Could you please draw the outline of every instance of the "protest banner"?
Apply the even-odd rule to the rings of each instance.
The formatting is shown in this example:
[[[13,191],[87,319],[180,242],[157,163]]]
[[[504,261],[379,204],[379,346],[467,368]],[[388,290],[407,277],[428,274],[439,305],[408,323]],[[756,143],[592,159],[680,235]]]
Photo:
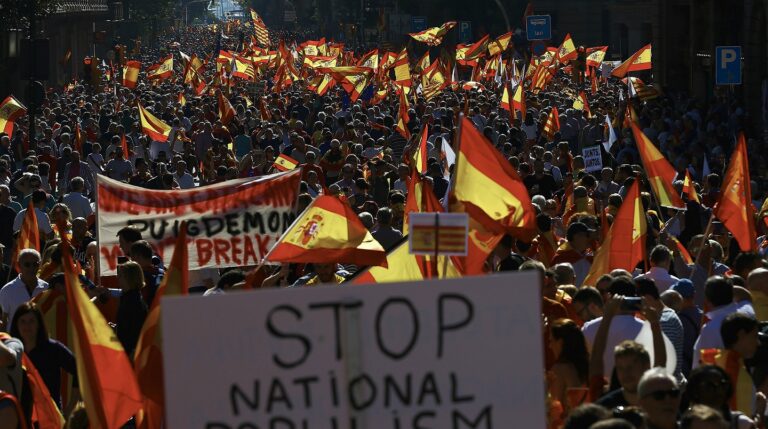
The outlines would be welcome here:
[[[589,173],[602,170],[603,167],[601,150],[599,145],[595,145],[591,146],[582,148],[582,154],[584,161],[585,167],[585,171]]]
[[[540,285],[537,272],[520,272],[505,275],[428,281],[396,284],[261,290],[206,297],[168,297],[162,299],[162,319],[167,423],[169,428],[232,429],[276,428],[294,429],[507,428],[546,428]]]
[[[99,266],[101,275],[107,276],[116,274],[117,256],[121,255],[117,233],[122,228],[131,225],[137,227],[165,263],[169,262],[180,222],[186,219],[189,242],[189,270],[206,268],[256,265],[293,221],[295,217],[293,210],[298,194],[301,170],[296,170],[263,177],[232,180],[204,187],[184,190],[152,190],[136,187],[98,175],[97,192],[97,222],[99,239]]]

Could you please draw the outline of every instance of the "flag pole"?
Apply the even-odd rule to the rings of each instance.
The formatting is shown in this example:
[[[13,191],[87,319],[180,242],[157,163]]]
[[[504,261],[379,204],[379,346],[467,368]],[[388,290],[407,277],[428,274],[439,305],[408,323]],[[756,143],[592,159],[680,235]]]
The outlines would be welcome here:
[[[439,243],[440,236],[439,234],[440,228],[439,215],[438,211],[434,213],[435,223],[435,232],[434,251],[432,265],[432,274],[435,278],[439,278],[438,265]]]
[[[706,227],[704,231],[702,241],[697,251],[696,256],[694,260],[694,266],[691,270],[689,275],[689,279],[692,279],[695,271],[695,265],[697,265],[705,244],[708,245],[708,237],[711,232],[713,223],[715,217],[713,208],[711,213]],[[702,269],[708,269],[708,267],[702,267]]]

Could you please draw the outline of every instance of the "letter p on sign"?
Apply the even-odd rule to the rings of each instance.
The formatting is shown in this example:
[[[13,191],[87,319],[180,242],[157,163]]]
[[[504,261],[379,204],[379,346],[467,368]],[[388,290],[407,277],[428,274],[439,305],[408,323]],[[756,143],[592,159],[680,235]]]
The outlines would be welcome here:
[[[741,84],[741,46],[718,46],[715,51],[716,85],[737,85]]]

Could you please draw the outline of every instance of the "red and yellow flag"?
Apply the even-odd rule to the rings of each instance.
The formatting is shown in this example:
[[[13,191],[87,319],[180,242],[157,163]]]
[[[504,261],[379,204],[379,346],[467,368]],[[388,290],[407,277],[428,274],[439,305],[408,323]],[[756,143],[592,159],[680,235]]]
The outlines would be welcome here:
[[[186,105],[187,101],[183,91],[178,93],[177,102],[183,107]]]
[[[43,429],[60,429],[64,427],[65,421],[57,405],[53,400],[49,391],[44,381],[36,368],[26,353],[22,354],[22,366],[26,372],[33,401],[32,420],[33,427]]]
[[[685,208],[685,204],[677,193],[673,186],[673,181],[677,174],[674,169],[652,142],[645,136],[634,121],[630,121],[630,125],[632,129],[634,137],[647,177],[660,205],[664,207]]]
[[[488,230],[505,231],[524,240],[532,240],[536,234],[535,213],[525,186],[515,170],[503,156],[474,126],[475,125],[464,116],[461,121],[460,142],[456,160],[454,184],[452,191],[451,211],[465,211],[484,225]],[[463,208],[458,205],[463,204]]]
[[[728,404],[731,410],[736,410],[746,415],[754,415],[754,411],[753,406],[754,390],[752,378],[747,370],[741,357],[734,351],[718,349],[702,349],[700,359],[702,364],[716,365],[724,370],[728,375],[733,391]]]
[[[364,67],[372,69],[375,72],[377,72],[379,68],[379,53],[378,49],[373,49],[367,53],[362,56],[358,61],[356,65],[359,67]]]
[[[609,230],[596,252],[591,268],[583,284],[594,286],[600,276],[616,269],[623,269],[632,272],[637,264],[645,258],[645,242],[647,227],[645,211],[643,207],[639,189],[639,181],[636,180],[629,189],[627,195],[619,209]]]
[[[712,213],[720,220],[733,235],[743,252],[757,251],[756,235],[756,228],[754,218],[754,209],[752,203],[752,197],[747,149],[744,134],[740,132],[736,147],[732,155],[722,183],[719,200]]]
[[[40,251],[40,236],[35,208],[32,199],[30,198],[27,210],[26,210],[23,222],[17,238],[14,253],[11,260],[16,264],[18,264],[18,256],[22,250],[29,248]],[[18,266],[17,266],[17,271],[21,272]]]
[[[277,170],[281,171],[287,171],[292,170],[298,167],[299,162],[291,157],[285,154],[280,154],[274,161],[273,165]]]
[[[623,63],[617,67],[612,71],[611,75],[615,77],[621,78],[625,77],[628,72],[635,71],[646,70],[652,68],[652,53],[651,44],[648,44],[636,52]]]
[[[609,46],[599,46],[597,47],[592,47],[587,49],[587,59],[586,57],[587,66],[595,68],[600,67],[605,57],[608,47]]]
[[[409,59],[407,49],[405,46],[395,60],[392,66],[394,70],[394,79],[395,83],[401,86],[406,87],[411,87],[412,84]]]
[[[428,130],[428,126],[429,125],[425,124],[422,131],[419,145],[414,152],[412,156],[412,166],[418,174],[427,174],[427,163],[428,153],[427,148]]]
[[[74,147],[77,152],[82,153],[84,140],[84,137],[80,127],[79,123],[76,123],[74,133]]]
[[[527,108],[526,106],[525,95],[522,83],[518,84],[513,96],[512,101],[512,106],[513,110],[520,112],[522,122],[526,120],[526,112]],[[559,117],[557,123],[559,129]]]
[[[477,60],[485,55],[489,45],[489,35],[486,35],[472,45],[468,46],[466,51],[465,51],[463,60],[471,62]]]
[[[13,136],[13,128],[16,120],[26,114],[27,110],[25,106],[20,103],[14,96],[7,96],[0,105],[0,132],[4,132],[9,136]]]
[[[372,70],[368,68],[355,66],[342,66],[340,67],[332,67],[320,69],[321,72],[329,74],[333,79],[341,84],[341,85],[350,96],[351,102],[355,102],[360,96],[371,81],[373,74]]]
[[[265,258],[265,261],[307,263],[352,263],[359,265],[386,266],[386,254],[383,248],[373,237],[350,206],[336,197],[322,195],[313,201],[282,236]]]
[[[236,114],[235,110],[227,98],[223,94],[221,91],[217,91],[218,101],[218,113],[222,124],[227,125],[233,120]]]
[[[121,136],[121,146],[123,157],[126,161],[130,159],[130,153],[125,136],[124,132]]]
[[[258,42],[262,47],[267,48],[270,46],[270,42],[269,33],[267,28],[265,24],[258,14],[251,8],[250,12],[254,28]]]
[[[569,32],[565,37],[557,52],[557,56],[559,59],[560,63],[565,63],[577,57],[577,53],[576,48]]]
[[[458,23],[454,21],[449,21],[438,27],[432,27],[417,33],[408,33],[415,40],[426,44],[430,46],[437,46],[441,44],[445,35]]]
[[[171,127],[153,115],[148,111],[139,103],[138,106],[140,120],[143,132],[152,139],[159,142],[166,142],[170,136]]]
[[[74,333],[73,341],[74,345],[73,349],[76,359],[79,387],[85,404],[90,426],[96,429],[119,429],[142,408],[142,397],[130,361],[113,330],[83,290],[76,272],[74,263],[68,249],[64,247],[63,257],[66,285],[67,304]]]
[[[386,256],[387,263],[385,267],[380,266],[368,268],[362,271],[350,281],[354,284],[381,283],[411,281],[416,281],[431,278],[454,278],[461,277],[461,273],[454,264],[452,258],[444,256],[438,256],[436,264],[432,262],[432,256],[410,255],[408,239],[406,239],[390,251]],[[437,270],[436,276],[431,274],[435,265]]]
[[[547,139],[549,141],[553,141],[556,133],[560,131],[559,114],[556,106],[553,106],[548,116],[543,129],[543,134]]]
[[[687,195],[689,200],[700,204],[700,200],[697,193],[692,179],[689,171],[686,168],[686,173],[683,182],[683,186],[682,190],[683,194]]]
[[[410,140],[411,136],[410,131],[407,126],[410,120],[409,114],[408,112],[409,108],[407,98],[405,92],[405,88],[400,88],[400,99],[398,111],[397,122],[396,120],[395,130],[403,136],[406,140]]]
[[[574,101],[572,107],[578,110],[582,110],[587,112],[588,117],[592,117],[591,113],[586,95],[584,91],[580,91],[578,95]]]
[[[132,60],[127,62],[123,68],[122,84],[123,86],[131,89],[135,88],[138,81],[139,73],[141,65],[139,61]]]
[[[138,383],[144,399],[144,407],[137,419],[137,426],[142,429],[160,429],[163,424],[164,398],[164,378],[162,348],[161,341],[162,335],[160,321],[161,311],[160,300],[162,296],[187,295],[189,282],[187,234],[186,222],[181,222],[171,262],[156,293],[153,303],[149,303],[150,310],[142,328],[137,344],[134,357],[134,367]]]
[[[511,31],[500,36],[493,41],[489,43],[488,48],[488,52],[491,57],[504,52],[507,50],[511,41],[513,34]]]
[[[147,71],[147,79],[151,80],[156,79],[160,80],[170,78],[173,74],[173,55],[171,54],[164,58],[158,63],[150,67]]]

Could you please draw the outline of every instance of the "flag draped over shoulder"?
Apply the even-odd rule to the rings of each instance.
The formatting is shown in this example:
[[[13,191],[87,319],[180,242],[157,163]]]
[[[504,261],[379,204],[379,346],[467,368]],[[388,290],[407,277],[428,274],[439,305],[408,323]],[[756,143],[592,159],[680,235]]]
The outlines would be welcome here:
[[[740,132],[738,142],[730,160],[729,165],[722,183],[719,202],[714,209],[713,213],[733,235],[743,252],[756,251],[757,247],[756,239],[757,235],[754,217],[754,208],[752,204],[752,197],[747,149],[744,135]]]
[[[78,380],[91,428],[98,429],[119,429],[142,408],[141,394],[130,361],[116,335],[97,308],[88,298],[74,269],[75,265],[68,250],[64,247],[62,260],[65,273],[67,304],[73,331],[73,351],[76,357]]]
[[[675,170],[651,141],[647,138],[634,121],[630,121],[630,125],[632,129],[638,151],[649,182],[657,198],[659,205],[664,207],[685,208],[685,204],[675,190],[673,184],[676,174]]]
[[[556,133],[560,131],[559,114],[557,107],[553,106],[548,116],[543,129],[543,133],[548,140],[549,141],[553,141]]]
[[[134,366],[137,379],[144,401],[143,411],[137,419],[138,427],[142,429],[161,429],[163,422],[164,398],[162,346],[161,342],[162,336],[160,322],[160,300],[162,296],[183,295],[188,294],[189,279],[186,222],[182,222],[179,227],[180,232],[177,238],[171,262],[155,295],[154,302],[150,303],[150,310],[142,328],[136,347],[134,359]]]
[[[287,230],[267,255],[264,261],[281,262],[314,263],[353,263],[359,265],[375,265],[386,266],[386,254],[383,248],[373,237],[350,206],[334,196],[320,196],[314,200]]]
[[[582,284],[594,286],[600,276],[616,269],[622,269],[632,272],[637,264],[645,257],[645,242],[647,227],[646,215],[640,198],[639,183],[637,179],[629,189],[627,195],[619,209],[607,234],[598,248],[589,272]]]

